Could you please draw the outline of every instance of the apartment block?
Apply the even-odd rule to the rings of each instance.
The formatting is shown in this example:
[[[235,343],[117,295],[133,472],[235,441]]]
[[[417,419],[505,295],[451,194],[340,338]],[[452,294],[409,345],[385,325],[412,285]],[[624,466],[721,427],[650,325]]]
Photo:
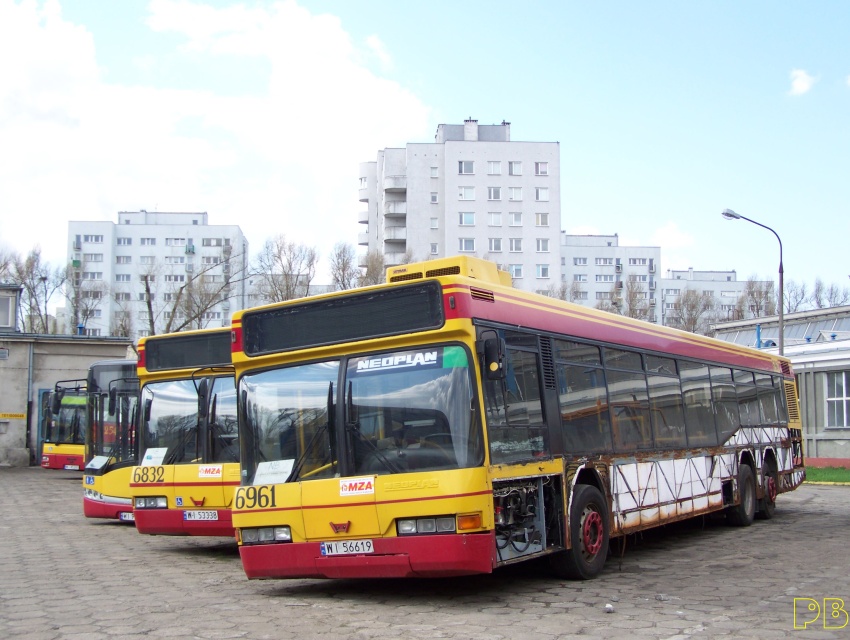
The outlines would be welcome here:
[[[409,143],[403,148],[387,148],[378,152],[377,160],[360,164],[359,200],[366,206],[359,214],[359,221],[364,227],[357,241],[364,250],[360,262],[365,265],[365,252],[380,252],[388,266],[410,261],[459,255],[471,255],[491,260],[512,273],[515,287],[530,291],[546,291],[559,285],[561,212],[560,207],[560,148],[558,142],[520,142],[511,140],[509,122],[485,126],[470,118],[461,125],[440,124],[433,143]]]
[[[229,326],[232,312],[245,307],[246,295],[244,280],[248,264],[248,243],[238,225],[210,225],[207,213],[151,212],[142,210],[135,212],[118,212],[117,223],[106,221],[70,221],[68,235],[68,260],[71,267],[70,300],[65,312],[69,331],[92,336],[122,335],[135,339],[149,334],[152,319],[157,333],[176,327],[188,313],[191,317],[198,309],[198,316],[188,328]]]

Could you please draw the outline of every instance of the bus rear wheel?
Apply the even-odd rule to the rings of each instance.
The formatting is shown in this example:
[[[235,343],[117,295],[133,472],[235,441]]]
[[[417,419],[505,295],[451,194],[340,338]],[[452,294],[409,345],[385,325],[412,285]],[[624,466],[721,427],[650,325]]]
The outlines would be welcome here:
[[[769,459],[764,462],[762,469],[762,483],[763,497],[759,500],[758,507],[757,517],[765,520],[773,518],[776,506],[775,503],[778,492],[778,473],[776,468],[776,464],[773,459]]]
[[[756,507],[756,496],[755,479],[752,469],[749,464],[741,463],[739,469],[738,481],[739,503],[729,508],[727,512],[727,519],[733,526],[748,526],[752,524],[754,518]]]
[[[604,496],[596,487],[589,485],[576,485],[573,491],[572,504],[570,511],[570,530],[571,548],[558,553],[550,557],[550,562],[557,575],[567,578],[585,580],[593,578],[602,571],[607,556],[609,539],[608,512]]]

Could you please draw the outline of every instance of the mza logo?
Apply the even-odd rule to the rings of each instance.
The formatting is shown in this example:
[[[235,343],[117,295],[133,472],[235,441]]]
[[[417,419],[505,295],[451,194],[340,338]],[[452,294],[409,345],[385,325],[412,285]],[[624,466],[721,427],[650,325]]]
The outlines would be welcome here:
[[[199,478],[218,478],[222,477],[222,465],[199,465]]]
[[[368,477],[370,478],[352,478],[340,479],[340,496],[374,494],[374,478]]]
[[[847,627],[850,617],[845,609],[845,601],[840,598],[823,598],[822,605],[818,600],[810,598],[794,598],[794,629],[805,629],[821,620],[824,629],[843,629]]]

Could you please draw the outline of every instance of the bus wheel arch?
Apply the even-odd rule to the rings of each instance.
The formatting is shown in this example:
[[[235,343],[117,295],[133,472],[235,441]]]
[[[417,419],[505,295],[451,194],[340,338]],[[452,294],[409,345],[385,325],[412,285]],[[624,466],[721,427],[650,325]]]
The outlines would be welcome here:
[[[753,461],[749,452],[744,452],[739,460],[738,479],[738,502],[727,509],[727,519],[733,526],[748,526],[752,524],[756,509],[756,487]]]
[[[604,494],[596,485],[577,482],[573,487],[569,504],[569,517],[568,521],[570,545],[568,549],[552,554],[549,558],[551,567],[558,576],[570,579],[588,580],[595,577],[602,571],[608,552],[610,526],[609,519],[609,510]],[[596,475],[590,471],[590,476]]]
[[[758,500],[756,518],[768,520],[774,517],[776,505],[776,500],[779,490],[779,479],[778,468],[774,450],[767,450],[764,455],[761,471],[761,498]]]

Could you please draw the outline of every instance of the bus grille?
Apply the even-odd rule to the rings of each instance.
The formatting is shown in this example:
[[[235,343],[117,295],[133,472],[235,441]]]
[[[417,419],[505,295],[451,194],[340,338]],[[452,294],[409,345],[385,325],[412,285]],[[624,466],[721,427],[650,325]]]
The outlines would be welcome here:
[[[787,407],[790,421],[800,421],[800,416],[799,409],[794,384],[786,382],[784,385]]]

